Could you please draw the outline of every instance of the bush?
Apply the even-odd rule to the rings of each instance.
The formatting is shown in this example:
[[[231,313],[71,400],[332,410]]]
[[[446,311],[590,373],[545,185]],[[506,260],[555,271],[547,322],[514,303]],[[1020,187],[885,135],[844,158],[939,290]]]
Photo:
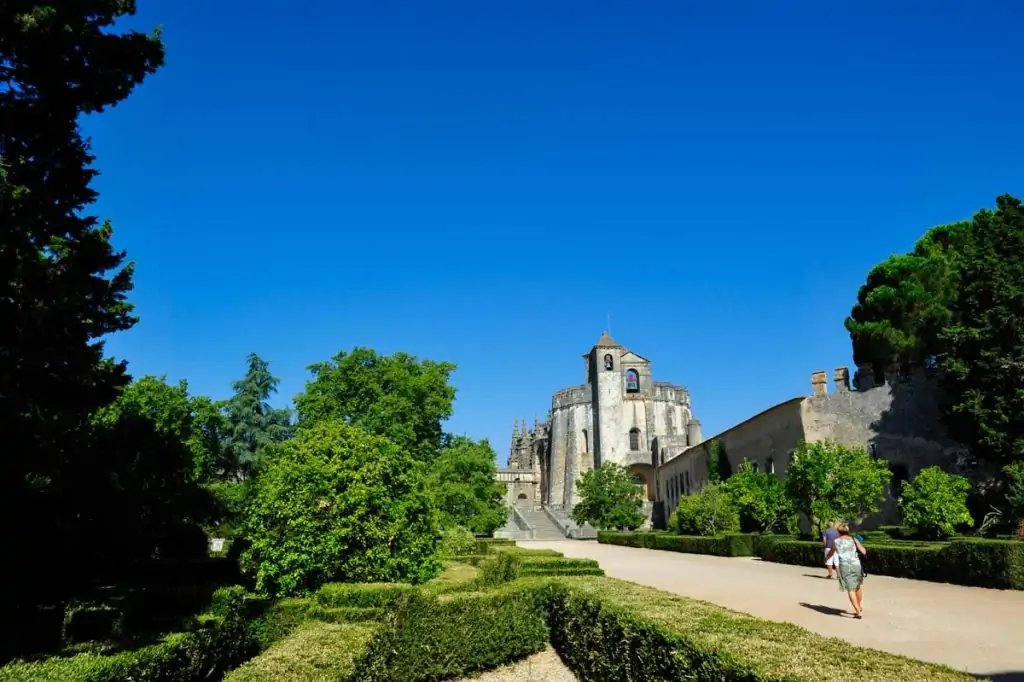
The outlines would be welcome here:
[[[682,535],[692,535],[713,536],[721,532],[740,531],[739,513],[729,495],[721,484],[712,484],[695,494],[682,497],[669,522],[673,530]]]
[[[753,536],[748,534],[728,533],[717,537],[686,536],[663,534],[649,538],[649,547],[656,549],[687,553],[714,555],[728,557],[753,556]]]
[[[117,632],[122,615],[120,611],[110,606],[101,604],[73,604],[67,610],[63,626],[63,640],[67,645],[81,642],[107,640],[114,638]]]
[[[477,538],[476,540],[476,554],[486,554],[490,553],[491,548],[500,547],[515,546],[515,540],[504,538]]]
[[[912,482],[904,482],[899,504],[903,517],[904,523],[914,529],[919,536],[931,539],[941,539],[951,537],[956,531],[957,526],[972,526],[974,521],[967,507],[967,499],[971,489],[970,482],[965,478],[948,474],[938,467],[934,466],[921,470]]]
[[[642,496],[629,471],[623,467],[612,462],[605,462],[598,468],[585,471],[575,484],[580,498],[571,513],[572,520],[581,525],[586,523],[598,529],[635,529],[645,521],[642,512]]]
[[[225,677],[225,682],[304,682],[308,680],[350,680],[358,670],[358,665],[370,641],[379,631],[379,626],[345,623],[328,623],[312,621],[300,624],[290,635],[275,644],[260,655],[248,661]]]
[[[294,439],[279,445],[267,468],[254,481],[246,524],[246,536],[252,543],[242,562],[256,576],[257,588],[274,596],[304,594],[328,582],[422,582],[435,575],[441,566],[434,555],[439,534],[429,498],[423,490],[420,466],[406,453],[387,440],[339,422],[320,422],[300,431]]]
[[[783,481],[773,473],[756,471],[748,460],[744,460],[736,473],[723,483],[723,488],[739,511],[741,528],[747,532],[786,532],[793,513],[792,503],[788,499]]]
[[[491,587],[506,583],[516,579],[519,575],[522,565],[521,559],[513,553],[502,552],[489,557],[479,565],[479,576],[476,583],[481,587]]]
[[[843,660],[845,674],[853,679],[919,681],[973,679],[950,669],[876,651],[860,650],[839,639],[827,639],[793,625],[761,620],[706,603],[618,580],[563,578],[552,587],[549,599],[551,638],[554,647],[580,680],[743,680],[751,682],[774,680],[820,681],[822,660]]]
[[[217,597],[222,615],[209,614],[201,619],[203,626],[195,631],[168,635],[161,643],[111,655],[82,654],[69,658],[52,658],[36,663],[12,664],[0,670],[0,678],[17,682],[33,680],[60,680],[64,682],[112,682],[124,680],[145,680],[149,682],[185,682],[197,679],[217,678],[253,655],[259,648],[245,621],[244,602],[238,591]]]
[[[468,530],[460,526],[450,526],[443,530],[440,542],[438,546],[438,557],[444,559],[450,559],[456,556],[470,554],[476,551],[477,544],[475,536]]]
[[[462,677],[525,657],[542,649],[549,640],[543,590],[539,587],[528,589],[517,583],[483,593],[451,594],[440,600],[414,594],[409,596],[385,634],[373,642],[361,668],[361,679],[371,682],[434,680]]]
[[[413,592],[415,588],[406,584],[382,583],[354,584],[334,583],[325,585],[313,596],[316,602],[325,606],[342,607],[359,607],[394,608],[404,597]]]

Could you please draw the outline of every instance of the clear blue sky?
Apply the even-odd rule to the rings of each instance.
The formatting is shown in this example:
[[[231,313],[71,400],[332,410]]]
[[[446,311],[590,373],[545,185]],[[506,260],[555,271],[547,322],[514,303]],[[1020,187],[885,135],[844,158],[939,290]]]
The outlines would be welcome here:
[[[449,430],[491,439],[504,463],[513,418],[545,416],[553,390],[583,382],[581,355],[596,341],[610,313],[615,338],[653,361],[656,378],[687,385],[708,436],[779,401],[810,392],[809,373],[851,363],[849,341],[842,323],[869,268],[893,252],[906,251],[927,227],[969,216],[1004,192],[1024,194],[1023,6],[1016,2],[938,3],[594,2],[219,2],[139,0],[140,12],[127,26],[163,26],[168,64],[117,108],[84,121],[101,169],[99,214],[114,220],[116,242],[137,265],[135,303],[142,322],[108,342],[110,353],[129,360],[132,373],[187,378],[195,392],[226,398],[250,351],[262,354],[282,381],[277,403],[286,405],[307,381],[307,365],[358,345],[455,362],[458,396]]]

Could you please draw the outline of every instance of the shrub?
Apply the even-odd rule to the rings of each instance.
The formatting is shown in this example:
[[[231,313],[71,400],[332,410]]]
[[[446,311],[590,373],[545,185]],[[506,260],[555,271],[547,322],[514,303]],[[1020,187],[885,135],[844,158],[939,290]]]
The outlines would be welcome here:
[[[110,606],[102,604],[87,604],[74,604],[68,607],[63,624],[63,641],[68,644],[90,641],[108,640],[114,637],[118,628],[121,617],[121,611]]]
[[[672,517],[671,524],[673,530],[682,535],[692,535],[713,536],[722,532],[739,531],[740,527],[738,510],[721,484],[712,484],[695,494],[682,497]]]
[[[420,466],[406,453],[387,440],[339,422],[318,422],[278,447],[267,468],[254,481],[245,529],[251,544],[242,562],[255,575],[258,588],[276,596],[306,593],[327,582],[392,581],[423,582],[436,574],[440,566],[434,554],[439,533],[428,496],[423,492]]]
[[[753,556],[753,535],[738,533],[728,533],[717,537],[685,536],[666,534],[660,534],[649,538],[650,544],[647,546],[657,549],[688,553],[713,555],[726,557]]]
[[[642,512],[642,497],[639,489],[628,470],[612,462],[606,462],[598,468],[585,471],[576,483],[580,499],[571,512],[572,520],[579,524],[587,523],[598,529],[634,529],[641,525],[644,519]]]
[[[787,493],[795,508],[807,516],[820,530],[821,524],[833,519],[845,519],[858,524],[866,516],[877,511],[885,496],[885,490],[891,475],[885,461],[871,457],[864,448],[853,448],[831,441],[817,441],[812,443],[802,442],[796,449],[786,474],[785,482]]]
[[[368,682],[435,680],[461,677],[525,657],[542,649],[549,639],[543,589],[539,585],[529,589],[518,583],[482,593],[462,593],[434,599],[412,593],[401,607],[397,617],[388,624],[388,631],[372,643],[359,676]]]
[[[248,661],[225,677],[225,682],[304,682],[308,680],[347,680],[352,679],[371,639],[379,632],[379,626],[363,624],[340,623],[336,624],[312,621],[301,624],[289,635],[255,658]]]
[[[479,576],[477,580],[478,585],[482,587],[491,587],[515,580],[519,575],[522,565],[521,559],[513,553],[502,552],[490,557],[479,564]]]
[[[314,596],[316,602],[325,606],[342,607],[362,607],[393,608],[407,595],[414,591],[413,587],[407,584],[379,583],[356,584],[332,583],[323,586]]]
[[[723,488],[738,509],[741,525],[745,531],[784,532],[788,529],[789,520],[793,515],[792,505],[786,494],[785,486],[782,480],[773,473],[756,471],[748,460],[744,460],[736,473],[723,483]]]
[[[491,548],[496,547],[515,546],[515,540],[504,538],[476,538],[476,554],[488,554]]]
[[[949,574],[946,578],[955,577],[955,580],[948,580],[959,584],[1008,589],[1024,590],[1024,542],[1015,540],[958,539],[952,542],[942,551],[944,572]]]
[[[899,502],[904,522],[916,531],[921,537],[935,539],[947,538],[955,534],[957,526],[973,525],[973,520],[967,506],[967,498],[972,486],[966,478],[949,474],[936,466],[923,469],[912,482],[904,483]]]
[[[83,654],[69,658],[54,658],[36,663],[12,664],[0,670],[0,678],[17,682],[33,680],[60,680],[64,682],[112,682],[124,680],[145,680],[149,682],[185,682],[197,679],[217,678],[253,655],[258,646],[246,623],[244,602],[238,592],[217,597],[222,615],[209,614],[201,619],[203,627],[191,632],[170,634],[160,643],[107,656]]]
[[[845,674],[854,679],[881,681],[970,680],[969,676],[950,669],[876,651],[860,650],[839,639],[827,639],[793,625],[761,620],[706,603],[630,583],[603,578],[562,578],[551,589],[549,597],[551,640],[557,652],[581,680],[743,680],[752,682],[774,680],[821,680],[821,660],[843,660]]]
[[[441,539],[438,548],[438,556],[443,559],[450,559],[456,556],[475,553],[477,545],[475,536],[466,528],[459,526],[449,526],[442,531]]]

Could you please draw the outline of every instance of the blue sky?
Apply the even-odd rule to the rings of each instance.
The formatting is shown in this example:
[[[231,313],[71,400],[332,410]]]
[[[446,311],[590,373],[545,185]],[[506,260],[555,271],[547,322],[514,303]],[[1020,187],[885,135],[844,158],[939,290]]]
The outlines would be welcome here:
[[[100,169],[98,215],[114,220],[116,242],[136,264],[137,327],[108,341],[110,353],[129,360],[132,373],[187,378],[194,392],[225,398],[251,350],[267,358],[281,380],[280,406],[303,389],[309,364],[358,345],[455,362],[458,396],[449,430],[491,439],[504,463],[513,418],[545,416],[553,390],[583,382],[581,356],[597,339],[609,314],[616,339],[653,361],[656,379],[687,385],[707,436],[782,400],[810,392],[809,373],[851,363],[843,321],[869,268],[892,253],[906,251],[927,227],[969,216],[1003,192],[1024,195],[1024,137],[1021,133],[1024,9],[1014,2],[940,3],[925,2],[809,3],[719,2],[576,3],[564,2],[216,2],[139,0],[139,15],[124,25],[163,28],[168,63],[120,106],[84,121]]]

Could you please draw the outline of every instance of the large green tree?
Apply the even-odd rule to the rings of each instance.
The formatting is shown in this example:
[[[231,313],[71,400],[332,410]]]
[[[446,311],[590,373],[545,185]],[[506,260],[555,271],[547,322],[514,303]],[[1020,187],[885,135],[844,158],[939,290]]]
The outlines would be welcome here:
[[[247,358],[247,371],[244,377],[233,384],[234,394],[224,405],[227,425],[227,445],[232,451],[242,475],[248,475],[257,467],[262,453],[267,446],[287,439],[292,433],[290,410],[272,407],[268,400],[277,390],[279,380],[269,372],[269,363],[252,352]]]
[[[801,442],[795,450],[786,475],[786,491],[795,508],[807,516],[820,532],[823,523],[833,520],[843,520],[858,524],[867,516],[878,511],[883,500],[891,474],[885,461],[871,457],[864,448],[845,446],[833,441]]]
[[[971,447],[976,455],[999,465],[1024,460],[1024,212],[1020,200],[1010,196],[997,198],[997,210],[977,212],[971,226],[971,237],[961,253],[957,318],[942,333],[944,355],[940,360],[944,384],[951,402],[947,414],[951,435]]]
[[[420,461],[429,462],[436,458],[442,446],[442,421],[450,417],[456,390],[448,383],[454,364],[418,359],[405,353],[383,356],[369,348],[356,348],[350,353],[341,352],[329,361],[315,364],[310,367],[314,378],[307,383],[305,391],[295,398],[300,427],[326,420],[334,420],[356,425],[368,432],[384,436],[410,452]]]
[[[145,376],[128,385],[115,402],[99,411],[95,419],[98,424],[112,425],[128,416],[132,416],[150,420],[158,431],[168,439],[179,442],[186,448],[192,463],[192,478],[200,484],[223,478],[234,470],[234,460],[231,452],[224,442],[226,422],[216,403],[203,396],[189,396],[187,382],[183,379],[176,385],[167,384],[165,377]]]
[[[788,523],[793,514],[792,504],[787,495],[785,485],[781,479],[773,473],[757,471],[749,461],[744,460],[737,472],[721,485],[738,509],[743,530],[751,531],[784,532],[788,530]]]
[[[952,437],[967,445],[978,460],[991,464],[990,471],[996,471],[1009,462],[1024,460],[1024,213],[1020,200],[1006,194],[996,199],[996,210],[981,210],[970,220],[928,230],[911,253],[891,257],[871,271],[847,322],[856,361],[880,366],[895,362],[934,362],[948,401],[944,408],[944,419]]]
[[[423,467],[404,450],[384,438],[338,421],[325,420],[300,430],[294,438],[275,447],[264,468],[254,479],[245,532],[251,545],[243,559],[244,566],[255,575],[258,587],[274,595],[306,593],[329,581],[358,582],[420,582],[432,576],[439,567],[434,553],[440,535],[436,514],[425,486]]]
[[[81,569],[66,555],[88,511],[75,507],[83,481],[77,463],[86,459],[101,472],[115,465],[101,454],[85,452],[91,442],[90,418],[95,410],[111,401],[127,380],[124,364],[104,359],[102,339],[135,323],[126,296],[132,285],[131,267],[124,264],[124,254],[111,247],[111,227],[87,212],[95,197],[93,159],[79,129],[79,116],[98,113],[128,96],[134,87],[163,63],[163,48],[158,36],[114,30],[115,20],[136,10],[131,0],[63,0],[43,3],[30,0],[8,0],[0,5],[0,274],[0,429],[5,443],[0,463],[0,532],[7,556],[0,577],[0,602],[12,595],[29,602],[40,596],[35,587],[58,584],[64,572]]]
[[[489,535],[506,521],[507,511],[503,503],[503,486],[495,480],[496,470],[495,453],[486,439],[478,442],[464,436],[448,437],[440,455],[429,467],[428,483],[444,526],[461,526],[479,535]]]
[[[633,477],[626,469],[614,463],[608,462],[597,468],[584,472],[576,482],[576,486],[580,499],[571,512],[572,519],[579,524],[588,523],[598,529],[635,529],[643,523],[641,487],[634,482]]]

